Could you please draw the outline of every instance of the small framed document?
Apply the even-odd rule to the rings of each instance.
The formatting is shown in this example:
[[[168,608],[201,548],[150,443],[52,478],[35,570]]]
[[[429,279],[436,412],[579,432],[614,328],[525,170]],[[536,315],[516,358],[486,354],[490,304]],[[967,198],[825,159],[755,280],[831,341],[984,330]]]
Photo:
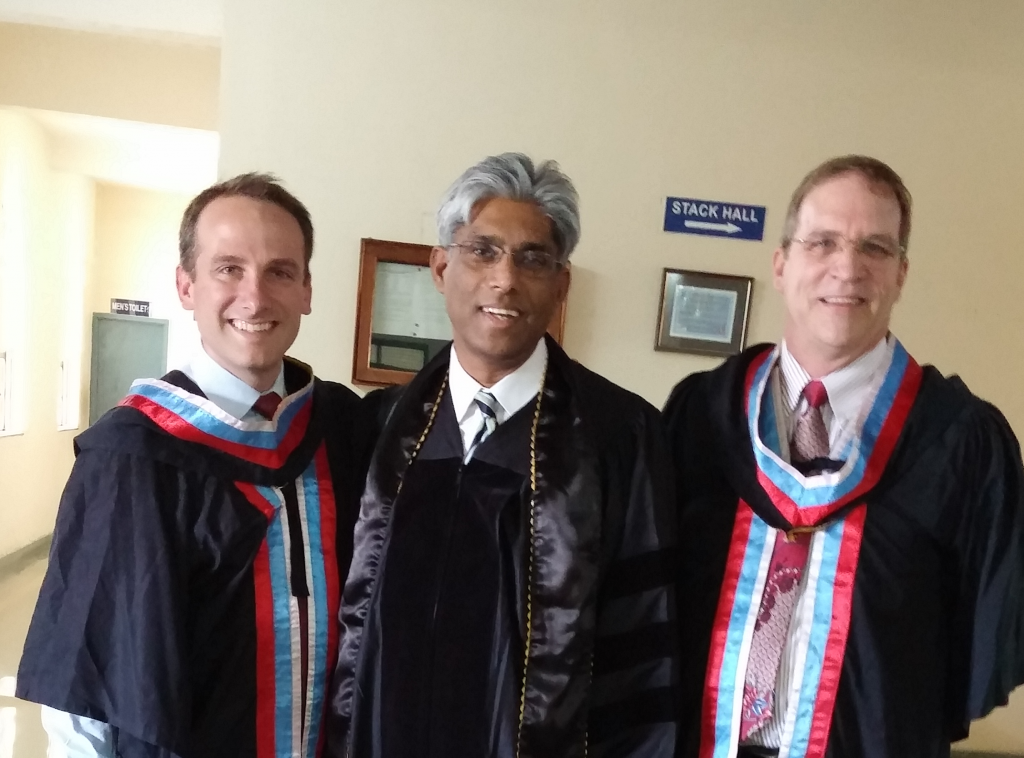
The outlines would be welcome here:
[[[352,377],[353,385],[385,386],[406,383],[453,338],[443,296],[436,289],[429,266],[432,246],[364,238],[361,242],[361,248]],[[547,330],[561,343],[565,312],[563,301]]]
[[[747,277],[666,268],[663,272],[662,291],[655,350],[683,352],[715,356],[729,356],[740,352],[745,346],[749,308],[752,291],[753,278]]]

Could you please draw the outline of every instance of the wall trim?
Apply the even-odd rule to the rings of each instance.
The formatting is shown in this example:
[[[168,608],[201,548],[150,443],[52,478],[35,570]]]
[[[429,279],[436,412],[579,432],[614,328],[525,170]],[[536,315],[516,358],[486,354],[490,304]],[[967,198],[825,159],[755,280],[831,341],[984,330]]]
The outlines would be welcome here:
[[[48,535],[14,552],[0,558],[0,581],[1,581],[20,572],[36,561],[47,557],[52,539],[52,535]]]

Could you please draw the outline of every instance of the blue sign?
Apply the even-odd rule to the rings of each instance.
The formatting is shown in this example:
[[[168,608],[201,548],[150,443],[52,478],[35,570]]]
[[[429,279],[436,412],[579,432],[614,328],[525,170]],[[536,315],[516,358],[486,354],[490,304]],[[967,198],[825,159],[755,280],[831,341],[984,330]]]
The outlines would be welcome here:
[[[666,201],[664,231],[724,237],[758,241],[763,240],[766,211],[766,207],[697,199],[668,197]]]

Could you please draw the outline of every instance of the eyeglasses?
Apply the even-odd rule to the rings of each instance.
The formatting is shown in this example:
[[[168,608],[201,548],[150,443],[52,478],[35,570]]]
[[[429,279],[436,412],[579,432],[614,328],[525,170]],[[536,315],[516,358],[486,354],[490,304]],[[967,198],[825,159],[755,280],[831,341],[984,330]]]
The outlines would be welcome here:
[[[512,251],[507,250],[486,240],[473,240],[463,243],[453,243],[447,246],[448,249],[456,248],[462,252],[467,265],[477,270],[487,269],[497,264],[504,255],[510,256],[515,267],[524,273],[540,277],[552,274],[562,268],[564,264],[557,255],[543,248],[529,246]]]
[[[857,253],[873,260],[888,260],[905,254],[906,248],[891,239],[873,237],[858,239],[852,239],[840,234],[822,234],[804,238],[793,238],[793,242],[799,243],[810,253],[818,257],[826,257],[836,252],[845,244],[849,246]]]

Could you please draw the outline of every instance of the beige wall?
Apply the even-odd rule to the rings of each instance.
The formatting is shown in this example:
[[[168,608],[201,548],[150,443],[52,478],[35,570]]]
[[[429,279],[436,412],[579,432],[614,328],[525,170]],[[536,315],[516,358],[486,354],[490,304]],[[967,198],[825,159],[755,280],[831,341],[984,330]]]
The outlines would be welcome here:
[[[198,344],[198,334],[191,313],[183,310],[177,298],[174,283],[175,268],[178,260],[177,239],[179,222],[191,196],[151,191],[111,184],[98,184],[96,195],[96,252],[89,285],[90,312],[109,313],[110,299],[115,297],[148,301],[151,305],[151,317],[169,320],[168,368],[176,368],[184,364]]]
[[[0,332],[0,349],[16,359],[17,435],[0,435],[0,558],[50,533],[61,493],[73,462],[72,438],[88,424],[91,313],[108,312],[111,297],[149,300],[153,317],[170,320],[168,366],[179,367],[199,344],[192,316],[181,309],[174,290],[178,224],[190,196],[95,183],[84,176],[52,171],[49,140],[37,122],[24,112],[0,109]],[[78,425],[58,431],[59,381],[62,360],[77,390]]]
[[[51,532],[59,497],[73,460],[72,441],[75,430],[58,431],[59,378],[62,359],[71,366],[82,359],[84,316],[82,299],[72,293],[82,285],[74,280],[91,248],[94,193],[93,182],[80,177],[50,171],[45,135],[32,119],[22,114],[0,110],[0,192],[4,201],[0,213],[0,265],[3,328],[0,332],[0,349],[15,359],[14,387],[19,435],[0,436],[0,557],[14,551]]]
[[[160,124],[217,130],[218,120],[220,50],[212,44],[183,38],[175,42],[19,24],[0,23],[0,104],[85,114]]]
[[[104,186],[97,197],[94,183],[83,175],[63,173],[52,169],[69,140],[46,133],[28,112],[3,109],[14,106],[210,130],[218,127],[220,50],[208,40],[138,38],[0,22],[0,191],[5,192],[0,229],[5,256],[20,263],[0,269],[9,284],[0,294],[0,349],[21,355],[19,380],[24,388],[23,435],[0,437],[0,557],[50,533],[61,491],[72,464],[72,431],[56,430],[61,360],[80,382],[79,404],[83,428],[88,412],[89,317],[92,310],[108,311],[110,296],[136,297],[153,301],[154,315],[175,317],[170,330],[171,360],[190,350],[191,320],[183,320],[173,294],[173,272],[177,223],[187,198]],[[93,251],[95,219],[98,245]],[[25,327],[10,326],[19,319]]]
[[[972,389],[1002,406],[1019,434],[1024,434],[1024,358],[1021,238],[1018,207],[1024,195],[1024,65],[1020,43],[1024,4],[1016,0],[957,3],[874,0],[850,3],[649,0],[644,2],[522,0],[516,3],[404,0],[385,3],[308,2],[301,11],[271,0],[226,0],[223,48],[221,174],[262,168],[279,172],[311,207],[317,227],[313,315],[306,322],[295,350],[329,378],[349,380],[359,237],[428,242],[421,223],[458,172],[485,154],[512,149],[557,159],[575,180],[582,198],[583,230],[569,302],[566,347],[572,356],[660,405],[682,375],[716,365],[711,359],[652,351],[662,267],[677,267],[755,276],[750,341],[775,340],[781,331],[782,309],[769,281],[769,260],[790,192],[805,172],[827,156],[862,151],[887,160],[903,174],[916,199],[909,282],[893,328],[917,359],[963,374]],[[768,205],[767,241],[760,244],[662,233],[661,224],[667,194]],[[1024,749],[1024,730],[1012,711],[1000,722],[975,729],[977,747]]]
[[[888,160],[903,174],[917,201],[910,278],[894,328],[915,357],[964,374],[972,388],[1002,405],[1018,430],[1024,433],[1024,394],[1015,389],[1024,364],[1018,325],[1024,321],[1016,205],[1024,195],[1024,69],[1018,33],[1024,26],[1024,5],[1014,0],[939,6],[925,2],[834,4],[722,2],[523,2],[512,5],[401,0],[384,5],[314,2],[301,14],[275,2],[227,0],[225,21],[221,174],[256,168],[278,171],[311,207],[319,236],[314,263],[314,309],[296,347],[328,377],[349,379],[358,239],[365,236],[425,242],[421,222],[459,171],[486,153],[514,149],[560,160],[582,195],[583,231],[569,304],[566,345],[571,355],[660,405],[680,376],[715,365],[711,359],[652,351],[661,268],[678,267],[756,276],[750,341],[777,339],[783,314],[768,277],[770,256],[790,192],[805,171],[829,156],[859,150]],[[768,205],[767,241],[755,243],[663,233],[660,227],[667,194]]]

